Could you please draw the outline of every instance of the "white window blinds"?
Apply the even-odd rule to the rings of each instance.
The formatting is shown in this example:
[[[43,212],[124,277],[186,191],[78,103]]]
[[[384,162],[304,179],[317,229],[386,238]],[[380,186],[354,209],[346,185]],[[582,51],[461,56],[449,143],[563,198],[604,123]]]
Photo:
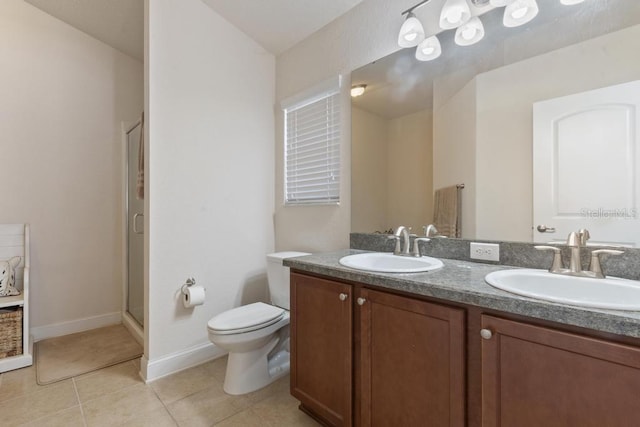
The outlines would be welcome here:
[[[285,205],[316,204],[337,204],[339,200],[340,168],[340,99],[339,86],[333,89],[284,109],[285,117]]]

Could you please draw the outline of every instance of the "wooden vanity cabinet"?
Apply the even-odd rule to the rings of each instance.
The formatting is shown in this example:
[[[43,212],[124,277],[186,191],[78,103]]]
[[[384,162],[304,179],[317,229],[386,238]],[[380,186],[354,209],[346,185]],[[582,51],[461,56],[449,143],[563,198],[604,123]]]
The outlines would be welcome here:
[[[290,289],[291,323],[291,394],[301,402],[301,409],[320,419],[329,425],[340,426],[352,426],[352,348],[353,336],[352,329],[353,307],[352,286],[329,280],[291,273]]]
[[[552,427],[557,426],[606,427],[639,425],[640,419],[640,348],[487,315],[482,315],[481,322],[484,334],[481,345],[482,357],[482,426]]]
[[[456,308],[438,303],[304,274],[291,273],[291,393],[301,401],[301,408],[326,425],[339,426],[464,426],[470,426],[495,427],[636,426],[640,421],[640,347],[635,340],[553,324],[485,310],[476,307]]]
[[[291,325],[292,395],[300,400],[302,408],[328,425],[343,426],[464,426],[465,396],[464,310],[346,284],[330,280],[291,273]]]

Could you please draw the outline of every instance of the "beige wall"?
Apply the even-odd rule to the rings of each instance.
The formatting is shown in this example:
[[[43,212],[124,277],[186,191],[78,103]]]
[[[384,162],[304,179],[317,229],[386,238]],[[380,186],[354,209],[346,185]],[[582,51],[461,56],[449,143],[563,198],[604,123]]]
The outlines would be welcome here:
[[[148,381],[223,353],[208,340],[206,324],[211,318],[228,309],[267,298],[266,254],[273,251],[274,163],[274,108],[275,57],[199,0],[164,1],[148,0],[148,23],[147,80],[149,176],[145,231],[148,238],[148,275],[146,279],[148,310],[146,322],[147,348],[142,369]],[[206,288],[205,304],[188,310],[183,308],[179,289],[189,276]]]
[[[357,108],[352,107],[352,117],[351,153],[352,157],[351,172],[352,197],[351,220],[351,228],[353,232],[370,232],[387,230],[390,224],[387,218],[387,205],[388,201],[387,192],[388,185],[387,166],[387,149],[389,138],[389,124],[387,119]]]
[[[0,133],[2,141],[2,164],[0,178],[5,190],[0,206],[0,223],[31,223],[31,319],[37,339],[59,331],[68,333],[77,328],[90,328],[95,320],[118,321],[121,309],[123,268],[122,243],[122,121],[135,121],[143,109],[143,63],[121,53],[20,0],[3,0],[0,4],[0,50],[2,57],[0,69]]]
[[[352,107],[352,217],[351,228],[353,232],[381,232],[402,225],[409,227],[416,233],[422,233],[422,226],[431,222],[433,214],[432,153],[432,110],[426,110],[393,119],[387,119],[357,108]]]
[[[548,53],[482,74],[477,77],[477,159],[476,163],[477,187],[477,238],[499,238],[505,240],[529,241],[532,237],[533,186],[532,177],[532,106],[534,102],[640,79],[640,65],[637,48],[640,37],[640,25],[629,28]],[[549,78],[539,78],[545,75]]]
[[[389,142],[387,150],[388,184],[387,221],[387,228],[394,228],[400,225],[411,227],[413,233],[422,234],[422,226],[432,223],[433,215],[433,173],[432,164],[433,152],[432,135],[433,111],[429,109],[390,120],[389,125]]]
[[[476,234],[476,193],[478,189],[476,179],[476,87],[475,81],[471,81],[458,92],[441,104],[434,105],[433,148],[433,186],[435,190],[453,185],[464,184],[466,188],[462,189],[462,238],[474,238]]]

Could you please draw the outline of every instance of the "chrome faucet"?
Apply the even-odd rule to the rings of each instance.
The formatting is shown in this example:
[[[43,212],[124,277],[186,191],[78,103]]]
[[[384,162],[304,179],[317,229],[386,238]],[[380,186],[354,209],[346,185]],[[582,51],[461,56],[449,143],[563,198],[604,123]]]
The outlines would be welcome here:
[[[578,276],[582,275],[581,254],[581,249],[586,246],[590,236],[589,231],[585,229],[581,229],[577,232],[572,232],[568,235],[567,244],[571,249],[571,255],[568,274]]]
[[[430,239],[423,238],[419,238],[414,241],[413,251],[410,253],[411,242],[410,238],[415,235],[410,235],[410,228],[403,226],[399,226],[393,235],[388,236],[389,239],[395,240],[395,244],[394,255],[405,256],[410,256],[421,257],[418,245],[418,241],[427,241]],[[403,241],[401,250],[401,238]]]
[[[397,255],[410,256],[410,238],[409,229],[403,226],[399,226],[395,231],[394,236],[399,239],[402,238],[403,240],[403,247],[401,253],[394,253]]]
[[[587,241],[591,238],[587,229],[582,229],[577,232],[571,232],[568,236],[566,245],[571,249],[571,256],[569,264],[569,268],[564,268],[561,259],[561,252],[558,247],[550,246],[535,246],[534,248],[540,250],[550,250],[554,252],[553,263],[549,270],[552,273],[582,277],[601,278],[606,278],[602,270],[599,256],[602,254],[619,255],[624,251],[609,249],[602,249],[592,251],[589,271],[583,271],[581,263],[581,249],[587,246]]]
[[[425,237],[429,238],[431,237],[435,237],[438,233],[438,231],[435,226],[436,225],[430,224],[426,226],[423,226],[424,234],[425,232]]]

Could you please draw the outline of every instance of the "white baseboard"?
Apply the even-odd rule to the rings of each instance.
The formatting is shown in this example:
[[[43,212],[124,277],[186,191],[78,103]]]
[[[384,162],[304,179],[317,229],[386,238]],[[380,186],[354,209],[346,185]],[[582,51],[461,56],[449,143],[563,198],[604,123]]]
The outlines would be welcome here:
[[[166,376],[192,367],[223,356],[228,353],[212,343],[206,343],[188,349],[165,356],[155,360],[148,360],[146,355],[142,357],[140,375],[146,384]]]
[[[83,331],[121,323],[122,319],[122,312],[115,312],[102,315],[89,317],[80,319],[32,328],[31,332],[34,342],[53,337],[61,336]]]

